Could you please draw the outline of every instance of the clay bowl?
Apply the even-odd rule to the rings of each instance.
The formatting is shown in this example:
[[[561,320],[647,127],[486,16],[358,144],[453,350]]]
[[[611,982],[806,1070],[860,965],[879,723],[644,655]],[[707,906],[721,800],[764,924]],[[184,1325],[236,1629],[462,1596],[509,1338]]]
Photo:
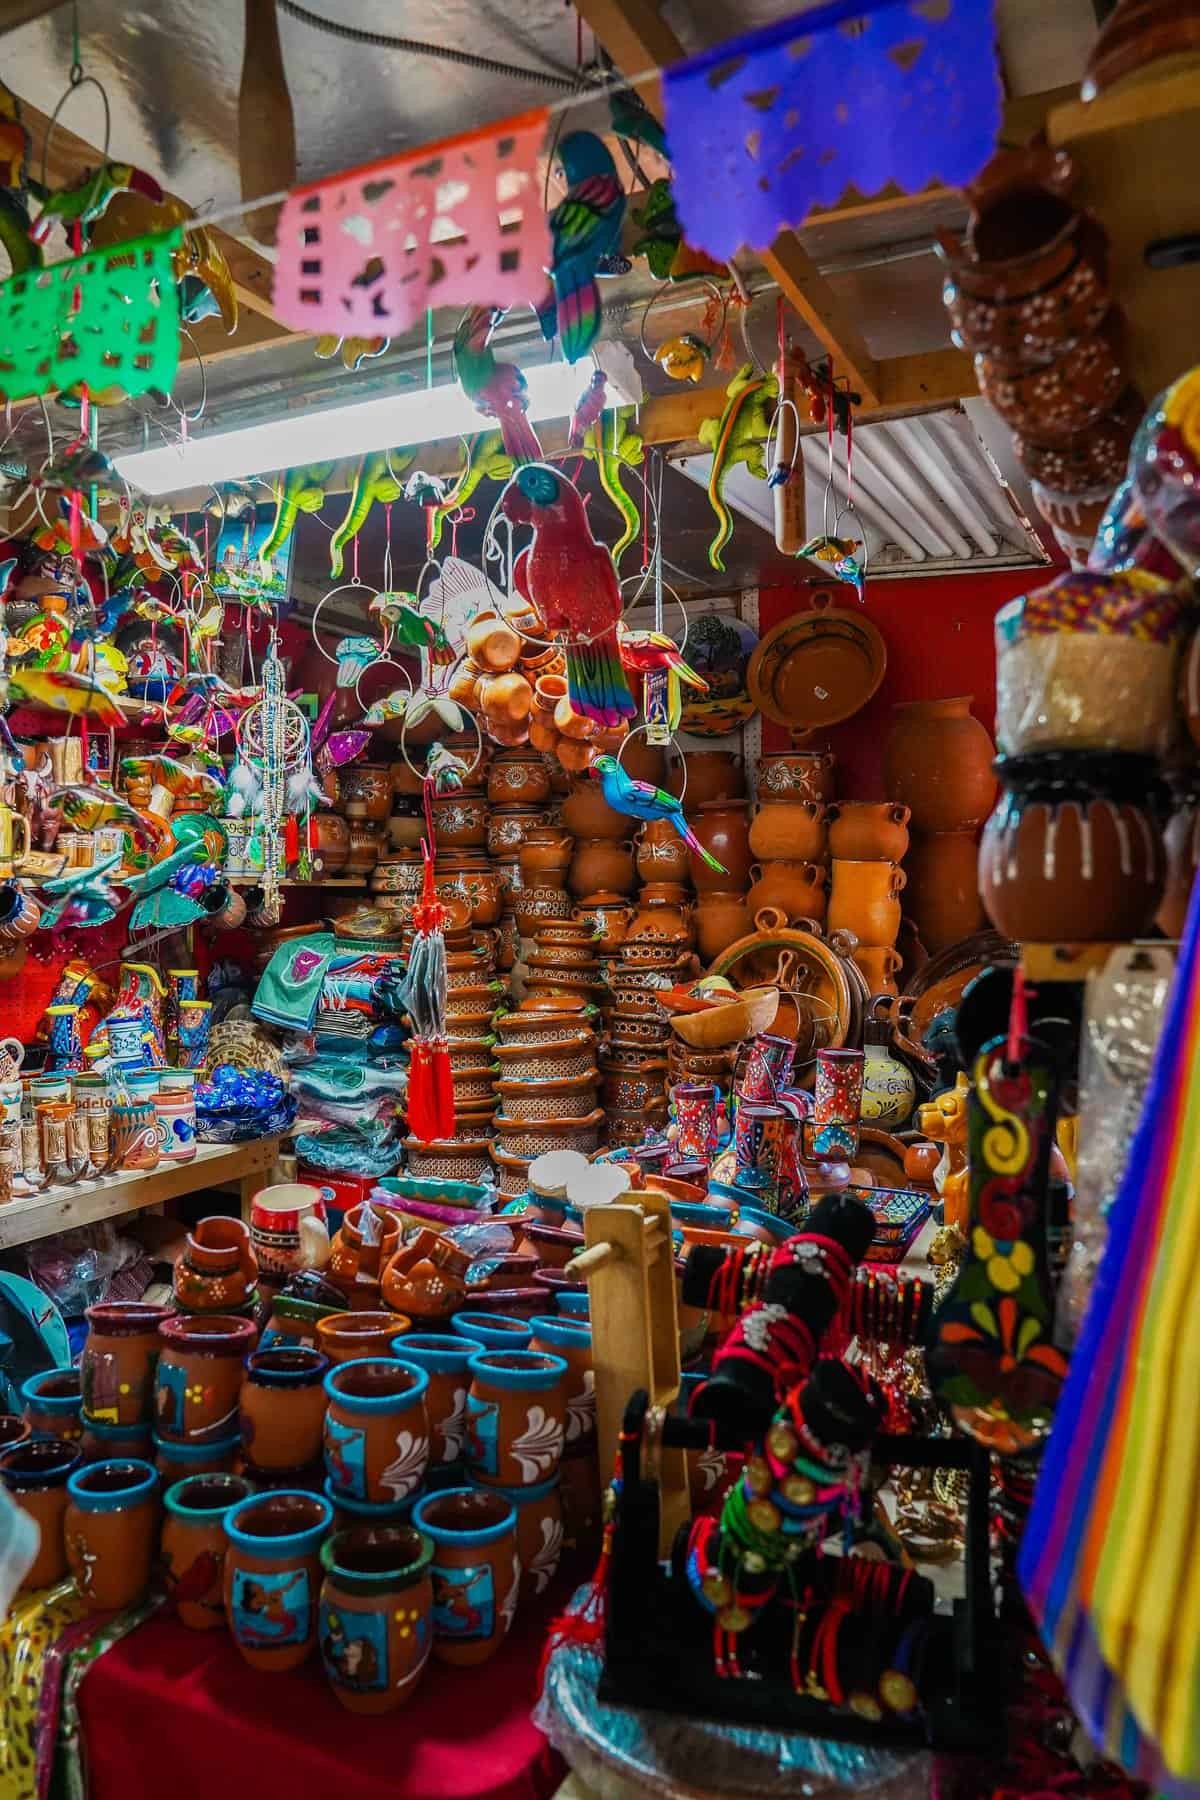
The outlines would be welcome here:
[[[525,1245],[539,1257],[543,1267],[562,1269],[584,1246],[584,1233],[576,1228],[559,1227],[532,1221],[522,1226],[522,1234]]]
[[[598,1147],[605,1116],[603,1109],[596,1108],[582,1117],[559,1117],[536,1121],[514,1121],[497,1114],[496,1129],[501,1148],[508,1154],[532,1158],[551,1151],[576,1148],[586,1154]]]
[[[700,1014],[675,1014],[671,1020],[671,1029],[693,1049],[710,1052],[769,1030],[779,1009],[779,991],[774,988],[746,989],[735,999]]]
[[[495,1166],[495,1176],[497,1189],[502,1196],[519,1197],[526,1195],[529,1188],[529,1170],[533,1158],[519,1157],[506,1152],[494,1142],[491,1147],[491,1159]]]
[[[548,942],[539,931],[535,940],[537,948],[528,959],[528,966],[552,969],[582,966],[592,971],[599,967],[593,942],[590,938],[581,938],[571,941],[554,940]]]
[[[541,1008],[528,1011],[519,1010],[501,1015],[497,1022],[497,1029],[502,1046],[545,1043],[554,1038],[594,1037],[594,1033],[585,1013],[573,1007],[570,1002],[564,1001],[563,1005],[553,1013]]]
[[[677,1204],[692,1205],[704,1205],[706,1198],[705,1190],[696,1184],[665,1176],[646,1174],[642,1183],[644,1189],[661,1195],[667,1198],[673,1206]]]
[[[463,1112],[476,1103],[491,1103],[492,1087],[494,1072],[490,1063],[476,1068],[452,1069],[452,1082],[456,1114]]]
[[[448,1003],[446,1014],[447,1034],[452,1051],[456,1042],[470,1041],[475,1043],[482,1037],[489,1034],[495,1015],[494,1009],[480,1010],[462,1010]]]
[[[548,993],[541,991],[527,995],[520,1003],[519,1011],[525,1014],[542,1013],[556,1013],[562,1015],[572,1015],[577,1021],[587,1017],[594,1011],[587,996],[581,993]]]
[[[472,1069],[489,1064],[494,1052],[494,1039],[489,1035],[476,1038],[455,1038],[449,1042],[449,1055],[452,1072],[456,1073],[461,1070]]]

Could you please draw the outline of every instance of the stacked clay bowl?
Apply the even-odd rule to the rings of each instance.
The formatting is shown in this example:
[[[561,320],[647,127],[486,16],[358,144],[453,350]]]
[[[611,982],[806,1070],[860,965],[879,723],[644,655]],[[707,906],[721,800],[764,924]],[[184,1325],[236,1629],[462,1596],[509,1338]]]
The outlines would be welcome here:
[[[496,1053],[501,1072],[496,1086],[501,1105],[495,1117],[496,1138],[493,1151],[499,1191],[514,1196],[527,1192],[529,1162],[548,1149],[575,1149],[586,1154],[598,1147],[603,1114],[596,1103],[599,1085],[596,1035],[589,1020],[595,1013],[574,996],[562,997],[557,1007],[552,997],[527,997],[518,1011],[497,1018],[499,1042]]]

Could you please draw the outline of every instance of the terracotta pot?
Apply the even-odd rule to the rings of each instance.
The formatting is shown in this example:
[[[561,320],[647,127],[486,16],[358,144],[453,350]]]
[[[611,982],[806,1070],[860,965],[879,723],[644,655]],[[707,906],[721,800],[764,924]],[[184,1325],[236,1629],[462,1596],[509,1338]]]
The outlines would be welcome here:
[[[755,807],[749,830],[750,851],[760,860],[777,859],[804,862],[823,861],[827,854],[827,833],[824,804],[812,801],[791,800],[775,797]]]
[[[572,781],[570,792],[563,801],[560,811],[562,825],[577,838],[593,841],[597,839],[626,840],[635,823],[629,815],[617,811],[608,805],[599,782],[591,778]]]
[[[985,728],[970,714],[970,695],[942,700],[916,701],[897,705],[885,750],[884,783],[889,800],[909,806],[913,830],[927,834],[976,830],[987,816],[997,792],[992,767],[995,748]]]
[[[563,1385],[566,1403],[566,1445],[594,1438],[596,1427],[596,1409],[591,1325],[585,1320],[542,1314],[531,1318],[533,1334],[530,1350],[563,1359],[567,1365],[567,1374]]]
[[[277,1344],[249,1355],[240,1397],[239,1422],[241,1441],[247,1463],[256,1470],[273,1474],[307,1469],[321,1458],[326,1398],[323,1382],[331,1364],[328,1356],[307,1346]],[[367,1315],[332,1315],[337,1318],[371,1317]]]
[[[466,1428],[466,1406],[470,1377],[468,1367],[470,1357],[485,1348],[483,1341],[451,1332],[441,1333],[413,1333],[404,1343],[404,1360],[422,1368],[427,1375],[426,1408],[430,1429],[430,1467],[457,1462],[462,1454]]]
[[[0,1454],[0,1479],[13,1501],[36,1522],[41,1537],[34,1561],[19,1585],[22,1590],[45,1588],[63,1579],[67,1571],[63,1526],[68,1499],[67,1482],[83,1462],[79,1445],[56,1438],[41,1438],[9,1444]]]
[[[424,1497],[413,1510],[412,1523],[433,1540],[433,1654],[438,1660],[456,1666],[477,1666],[491,1659],[501,1647],[515,1613],[521,1568],[517,1545],[517,1522],[515,1505],[494,1489],[454,1489]]]
[[[896,948],[860,945],[851,952],[852,959],[862,974],[872,995],[883,994],[896,995],[898,991],[895,977],[902,967],[902,959]]]
[[[826,817],[829,855],[842,860],[879,860],[899,863],[905,856],[909,843],[908,825],[909,809],[896,803],[880,803],[845,801],[829,806]]]
[[[1189,801],[1172,813],[1164,832],[1164,844],[1166,859],[1166,876],[1162,901],[1155,916],[1155,924],[1169,938],[1177,938],[1182,935],[1197,867],[1200,863],[1200,810],[1193,801]]]
[[[554,876],[563,881],[570,864],[575,841],[569,833],[559,827],[543,825],[528,828],[523,834],[518,853],[522,875],[534,885],[547,876]]]
[[[861,943],[878,946],[894,946],[900,923],[900,906],[898,897],[905,884],[904,871],[890,862],[835,860],[831,864],[831,889],[826,922],[830,932],[845,930],[853,932]]]
[[[647,936],[677,940],[681,946],[694,943],[696,934],[693,916],[694,908],[687,889],[680,884],[668,882],[645,883],[638,896],[635,910],[626,930],[626,939]]]
[[[745,775],[740,753],[728,750],[689,750],[682,753],[682,762],[676,758],[671,761],[664,781],[658,784],[677,797],[683,796],[684,808],[689,820],[700,806],[708,802],[743,798],[745,794]]]
[[[570,891],[580,897],[603,890],[623,894],[629,894],[636,885],[631,841],[617,842],[610,838],[581,839],[576,844],[568,879]]]
[[[479,669],[503,671],[513,669],[525,644],[518,632],[495,612],[478,613],[468,626],[466,636],[467,654]]]
[[[410,1525],[366,1523],[339,1530],[321,1547],[321,1564],[325,1572],[320,1594],[318,1635],[325,1672],[336,1697],[351,1713],[380,1714],[396,1710],[412,1697],[424,1671],[432,1644],[432,1540]]]
[[[634,911],[625,896],[602,889],[585,895],[573,910],[572,917],[575,922],[590,924],[597,935],[596,950],[603,955],[612,955],[618,950],[626,935]]]
[[[159,1324],[168,1315],[163,1307],[141,1303],[106,1302],[87,1309],[89,1332],[81,1358],[82,1411],[85,1422],[125,1426],[149,1425],[154,1413],[154,1371],[160,1347]]]
[[[519,861],[520,850],[531,830],[549,826],[552,814],[548,807],[538,808],[511,808],[493,811],[488,822],[487,845],[489,856],[498,861],[515,858]]]
[[[1017,366],[981,352],[975,355],[975,370],[981,393],[1013,429],[1043,444],[1069,443],[1096,425],[1117,402],[1127,384],[1127,345],[1123,317],[1111,308],[1098,328],[1059,348],[1052,362]]]
[[[438,845],[454,848],[479,848],[486,844],[489,810],[486,801],[479,796],[453,792],[433,797],[432,804],[435,837]]]
[[[180,1442],[202,1442],[227,1437],[236,1426],[244,1360],[257,1340],[257,1327],[251,1319],[218,1314],[180,1315],[163,1320],[158,1330],[162,1344],[155,1375],[156,1426],[159,1437]]]
[[[361,764],[347,764],[338,770],[338,788],[341,809],[347,820],[381,824],[388,819],[392,806],[392,782],[389,768],[385,765]]]
[[[753,882],[746,899],[752,923],[764,908],[773,908],[784,914],[789,925],[800,919],[824,920],[827,904],[825,888],[826,870],[824,866],[808,861],[781,860],[753,864],[750,871]]]
[[[503,898],[502,882],[498,872],[483,861],[469,864],[450,857],[438,856],[435,863],[436,892],[442,901],[460,899],[469,907],[471,925],[479,927],[495,925],[501,916]]]
[[[223,1591],[226,1546],[225,1521],[230,1510],[254,1492],[249,1481],[228,1473],[207,1473],[183,1479],[168,1487],[164,1497],[165,1514],[161,1541],[162,1559],[169,1589],[180,1624],[192,1629],[207,1630],[225,1626]]]
[[[473,1477],[486,1485],[520,1487],[550,1479],[557,1471],[565,1439],[568,1365],[562,1356],[529,1350],[517,1351],[481,1350],[469,1363],[471,1381],[467,1405],[466,1461]]]
[[[756,765],[758,795],[760,799],[777,797],[827,802],[833,799],[836,789],[836,756],[831,751],[793,752],[762,755]]]
[[[723,866],[723,872],[713,869],[693,852],[689,853],[691,877],[698,894],[743,891],[748,887],[751,860],[746,802],[719,800],[702,804],[690,820],[694,834],[707,851]]]
[[[344,868],[350,856],[350,829],[346,819],[331,811],[316,811],[310,817],[310,843],[314,859],[314,870],[318,866],[323,877],[339,874]]]
[[[534,683],[534,703],[536,711],[544,718],[552,719],[560,701],[567,697],[568,685],[564,675],[558,673],[538,674]]]
[[[81,1419],[82,1397],[81,1375],[78,1367],[43,1371],[30,1377],[22,1384],[21,1393],[27,1430],[21,1436],[32,1433],[78,1444],[83,1430]],[[19,1440],[18,1436],[0,1437],[0,1448]]]
[[[499,1495],[510,1502],[516,1510],[518,1552],[521,1568],[521,1594],[530,1600],[545,1593],[559,1567],[564,1539],[563,1517],[560,1493],[560,1475],[544,1482],[524,1488],[505,1489],[489,1488],[480,1490]]]
[[[429,1377],[423,1369],[397,1359],[371,1356],[331,1368],[325,1382],[328,1403],[324,1432],[325,1463],[332,1489],[355,1500],[394,1505],[414,1494],[424,1477],[429,1457],[429,1430],[425,1400]]]
[[[152,1438],[153,1459],[164,1489],[179,1481],[210,1473],[233,1473],[241,1452],[240,1436],[235,1432],[226,1438],[203,1444],[180,1444],[161,1439],[156,1436]],[[100,1457],[84,1460],[104,1460]]]
[[[161,1509],[158,1472],[150,1462],[130,1459],[91,1463],[74,1472],[67,1483],[67,1504],[63,1520],[63,1534],[68,1564],[82,1601],[89,1612],[108,1612],[132,1606],[146,1594],[152,1571]]]
[[[321,1544],[333,1520],[333,1507],[326,1498],[310,1493],[286,1490],[255,1495],[232,1508],[224,1520],[227,1542],[223,1588],[226,1615],[232,1636],[243,1658],[251,1667],[280,1672],[297,1666],[309,1656],[315,1640]]]
[[[358,820],[352,820],[349,824],[350,847],[348,859],[344,867],[346,875],[369,874],[374,868],[379,858],[384,841],[382,826]]]
[[[706,891],[698,896],[695,917],[698,950],[702,960],[709,964],[728,946],[754,930],[754,920],[744,892]]]
[[[931,955],[987,927],[979,890],[977,842],[973,832],[924,835],[914,840],[905,863],[907,885],[904,900],[904,913],[913,920],[922,943]]]
[[[489,769],[487,781],[487,797],[492,804],[504,807],[516,805],[538,805],[550,798],[550,775],[548,767],[541,755],[509,750],[494,757]]]
[[[331,1241],[330,1257],[325,1273],[326,1279],[345,1294],[351,1312],[378,1311],[378,1284],[381,1271],[398,1245],[401,1232],[400,1222],[395,1213],[385,1206],[372,1205],[373,1221],[370,1232],[364,1232],[363,1203],[344,1214],[342,1226]]]
[[[248,1225],[241,1220],[224,1216],[213,1216],[200,1221],[188,1236],[184,1253],[174,1267],[174,1290],[179,1306],[190,1312],[231,1312],[245,1305],[253,1290],[257,1274],[257,1263],[251,1243]]]
[[[690,863],[687,845],[669,819],[661,819],[645,823],[636,834],[636,864],[639,878],[646,883],[685,883],[689,881]]]

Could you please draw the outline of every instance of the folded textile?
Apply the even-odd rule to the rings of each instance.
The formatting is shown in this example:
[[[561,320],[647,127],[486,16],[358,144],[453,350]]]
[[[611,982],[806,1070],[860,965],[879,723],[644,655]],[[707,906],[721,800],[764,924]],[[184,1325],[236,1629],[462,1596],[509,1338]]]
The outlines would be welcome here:
[[[306,1031],[311,1029],[325,979],[338,951],[338,942],[332,933],[315,932],[305,938],[288,940],[277,948],[260,980],[252,1005],[253,1015],[270,1023],[292,1030]]]

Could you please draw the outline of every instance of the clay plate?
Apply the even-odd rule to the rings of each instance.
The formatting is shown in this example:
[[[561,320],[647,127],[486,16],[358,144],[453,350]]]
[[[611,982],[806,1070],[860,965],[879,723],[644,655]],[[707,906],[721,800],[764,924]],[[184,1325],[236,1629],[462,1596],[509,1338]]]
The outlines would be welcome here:
[[[865,612],[840,609],[818,594],[811,611],[785,619],[764,636],[751,661],[748,677],[751,694],[764,717],[795,732],[823,728],[853,716],[868,702],[882,683],[887,661],[886,643]]]

